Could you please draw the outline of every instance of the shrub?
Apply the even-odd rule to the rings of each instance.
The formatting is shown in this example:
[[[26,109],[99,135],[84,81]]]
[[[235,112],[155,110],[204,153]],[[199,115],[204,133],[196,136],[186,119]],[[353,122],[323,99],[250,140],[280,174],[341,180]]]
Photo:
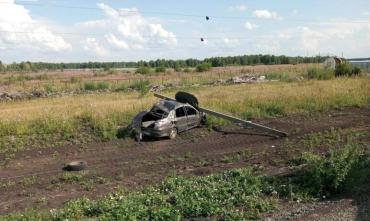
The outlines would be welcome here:
[[[332,149],[327,156],[324,156],[312,153],[304,153],[302,157],[303,163],[307,164],[307,171],[304,173],[300,182],[302,186],[307,192],[309,194],[317,197],[322,196],[329,196],[351,188],[350,184],[351,179],[356,176],[356,171],[358,171],[369,167],[363,164],[368,161],[363,157],[362,150],[358,144],[346,144],[343,148],[337,149]],[[367,176],[365,171],[362,175]]]
[[[97,90],[104,90],[109,89],[109,85],[108,82],[102,81],[100,82],[98,82],[96,86]]]
[[[166,70],[167,69],[163,66],[158,66],[160,67],[156,67],[155,72],[160,73],[161,72],[165,72]]]
[[[148,74],[149,74],[151,70],[150,69],[149,67],[143,66],[139,66],[141,67],[137,68],[136,73],[143,74],[143,75]]]
[[[84,85],[84,89],[88,91],[92,91],[101,90],[109,89],[109,83],[107,82],[102,81],[102,82],[95,83],[93,82],[85,82]]]
[[[333,71],[329,69],[317,68],[309,68],[307,71],[306,75],[308,79],[312,79],[325,80],[332,79],[334,77],[334,73]]]
[[[185,68],[183,71],[187,73],[191,72],[191,69],[189,68]]]
[[[196,71],[199,72],[209,71],[211,68],[212,67],[210,63],[209,63],[203,62],[205,63],[200,64],[196,67]]]
[[[348,63],[340,63],[342,64],[338,64],[335,69],[335,75],[336,77],[343,76],[351,76],[352,74],[352,68],[350,64]]]
[[[352,75],[353,75],[357,76],[361,74],[361,69],[358,67],[354,67],[352,70]]]
[[[94,82],[85,82],[84,85],[84,89],[88,91],[92,91],[97,90],[96,85]]]
[[[179,65],[175,65],[174,70],[177,72],[181,72],[182,70],[182,69]]]
[[[142,95],[146,94],[149,90],[150,81],[148,80],[139,80],[141,81],[136,81],[131,85],[128,87],[130,88],[137,91]]]

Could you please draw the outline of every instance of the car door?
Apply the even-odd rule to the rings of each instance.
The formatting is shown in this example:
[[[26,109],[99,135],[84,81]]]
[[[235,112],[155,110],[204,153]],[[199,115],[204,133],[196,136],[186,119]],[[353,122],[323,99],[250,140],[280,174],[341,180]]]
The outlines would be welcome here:
[[[183,106],[176,108],[175,113],[175,124],[179,132],[183,131],[187,129],[187,117]]]
[[[194,108],[189,106],[185,106],[185,110],[187,115],[187,125],[188,129],[195,127],[197,127],[199,124],[200,120],[199,116],[199,112]]]

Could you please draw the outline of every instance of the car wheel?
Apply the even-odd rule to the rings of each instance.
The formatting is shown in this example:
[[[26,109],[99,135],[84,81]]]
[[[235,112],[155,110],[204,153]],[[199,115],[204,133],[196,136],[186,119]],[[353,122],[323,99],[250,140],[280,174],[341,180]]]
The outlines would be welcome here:
[[[65,168],[64,166],[63,170],[68,171],[79,171],[84,170],[87,166],[87,165],[86,161],[75,161],[71,162],[65,165]]]
[[[169,138],[171,139],[175,139],[176,137],[178,132],[176,128],[172,128],[169,133]]]

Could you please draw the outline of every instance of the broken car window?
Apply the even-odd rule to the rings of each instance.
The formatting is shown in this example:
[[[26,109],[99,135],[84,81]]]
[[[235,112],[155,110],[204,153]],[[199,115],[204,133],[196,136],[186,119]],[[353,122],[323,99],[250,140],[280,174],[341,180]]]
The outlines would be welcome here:
[[[185,115],[185,113],[183,107],[179,107],[181,108],[177,108],[176,111],[176,117],[184,117]]]
[[[188,116],[191,115],[196,115],[196,110],[193,108],[187,106],[185,107],[186,111],[186,112]]]

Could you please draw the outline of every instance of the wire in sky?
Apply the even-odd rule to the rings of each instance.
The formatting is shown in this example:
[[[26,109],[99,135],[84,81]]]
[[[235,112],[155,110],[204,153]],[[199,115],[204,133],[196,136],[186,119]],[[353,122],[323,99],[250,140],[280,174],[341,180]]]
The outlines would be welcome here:
[[[133,10],[131,11],[126,11],[126,13],[132,13],[125,16],[131,16],[139,14],[148,14],[169,16],[188,17],[204,18],[205,20],[208,16],[208,19],[214,19],[237,20],[257,20],[267,22],[267,21],[272,22],[282,22],[305,23],[316,23],[323,24],[358,23],[369,24],[370,21],[366,20],[357,20],[335,21],[326,20],[324,21],[304,19],[279,19],[275,20],[269,19],[263,19],[255,17],[249,16],[226,16],[208,15],[192,14],[173,12],[146,11],[141,11]],[[23,5],[39,7],[51,7],[62,8],[82,10],[102,10],[97,7],[75,6],[70,5],[48,4],[34,3],[18,1],[16,3]],[[0,1],[0,4],[15,4],[13,3]]]

